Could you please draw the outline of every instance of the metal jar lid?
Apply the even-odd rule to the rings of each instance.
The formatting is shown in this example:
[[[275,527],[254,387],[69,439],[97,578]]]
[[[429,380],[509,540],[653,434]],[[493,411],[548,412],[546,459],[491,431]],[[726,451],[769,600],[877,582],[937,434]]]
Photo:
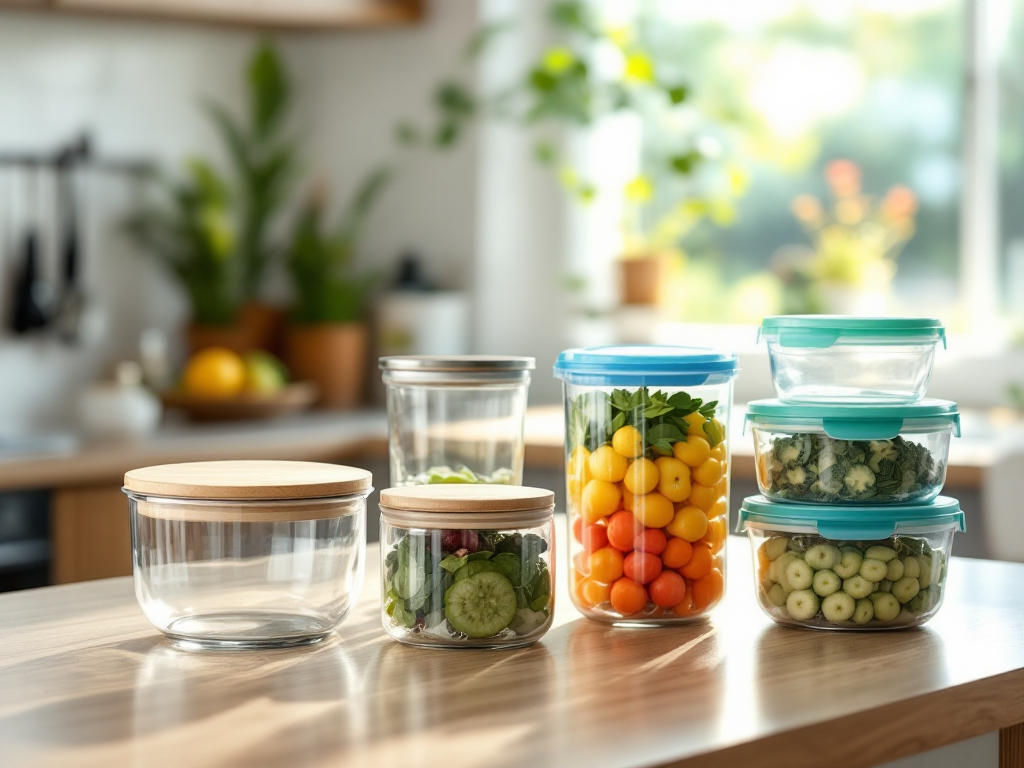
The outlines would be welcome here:
[[[401,527],[434,529],[439,528],[478,528],[496,530],[523,528],[541,525],[551,520],[554,504],[554,493],[549,490],[522,486],[477,484],[465,485],[430,485],[404,486],[382,491],[380,506],[385,522]]]
[[[502,385],[528,383],[536,364],[535,358],[529,357],[479,355],[452,355],[448,356],[393,356],[380,358],[379,364],[385,383],[427,384],[444,386],[469,384],[476,385]]]

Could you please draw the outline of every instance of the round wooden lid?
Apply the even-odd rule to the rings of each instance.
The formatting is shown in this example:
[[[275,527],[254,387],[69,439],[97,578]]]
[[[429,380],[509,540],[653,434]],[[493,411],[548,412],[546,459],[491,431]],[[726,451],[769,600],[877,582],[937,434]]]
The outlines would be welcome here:
[[[125,474],[124,483],[126,489],[136,493],[193,499],[246,500],[272,500],[318,498],[347,495],[371,490],[372,473],[362,469],[323,463],[290,461],[246,460],[183,463],[153,466],[131,470]]]
[[[429,485],[406,486],[382,490],[380,500],[381,506],[399,510],[448,513],[462,513],[513,512],[544,509],[554,504],[554,493],[548,490],[530,487],[505,485],[465,484],[439,484]]]

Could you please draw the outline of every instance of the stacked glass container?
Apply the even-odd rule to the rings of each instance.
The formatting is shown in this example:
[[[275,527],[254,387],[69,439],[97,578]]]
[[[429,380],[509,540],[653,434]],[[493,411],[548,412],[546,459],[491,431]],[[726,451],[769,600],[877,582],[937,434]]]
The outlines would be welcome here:
[[[928,318],[866,318],[835,316],[786,316],[766,318],[760,330],[768,345],[774,387],[780,399],[750,402],[745,423],[753,433],[759,496],[744,499],[737,529],[747,531],[753,550],[758,601],[769,617],[781,624],[824,629],[882,629],[918,626],[940,609],[954,530],[964,530],[964,516],[956,500],[939,496],[945,478],[950,436],[960,434],[959,414],[955,402],[924,399],[936,347],[946,339],[941,322]]]

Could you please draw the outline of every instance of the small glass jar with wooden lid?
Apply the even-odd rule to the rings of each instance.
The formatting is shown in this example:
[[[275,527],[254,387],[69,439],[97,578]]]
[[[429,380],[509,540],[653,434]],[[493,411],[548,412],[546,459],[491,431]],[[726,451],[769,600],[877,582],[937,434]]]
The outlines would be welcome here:
[[[128,471],[123,489],[130,499],[134,581],[137,599],[150,622],[179,646],[202,648],[254,648],[291,646],[319,642],[340,624],[359,597],[364,575],[366,498],[372,490],[369,471],[331,464],[277,461],[215,461],[155,466]]]
[[[554,604],[554,567],[553,492],[544,489],[516,486],[480,485],[437,485],[394,488],[381,492],[381,535],[382,621],[389,636],[408,645],[434,647],[510,648],[528,645],[540,639],[552,623]]]

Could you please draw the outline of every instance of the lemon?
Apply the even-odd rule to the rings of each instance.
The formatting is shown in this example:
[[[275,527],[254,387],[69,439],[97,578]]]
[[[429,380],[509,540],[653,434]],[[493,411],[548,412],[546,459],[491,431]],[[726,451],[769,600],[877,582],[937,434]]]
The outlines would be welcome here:
[[[183,378],[184,391],[194,396],[211,399],[228,399],[234,397],[243,389],[246,379],[246,367],[241,357],[233,351],[219,347],[211,347],[199,351],[188,361]]]
[[[264,351],[250,351],[244,356],[245,374],[244,391],[262,394],[273,394],[279,391],[285,386],[288,376],[287,370],[283,363],[276,357]]]

